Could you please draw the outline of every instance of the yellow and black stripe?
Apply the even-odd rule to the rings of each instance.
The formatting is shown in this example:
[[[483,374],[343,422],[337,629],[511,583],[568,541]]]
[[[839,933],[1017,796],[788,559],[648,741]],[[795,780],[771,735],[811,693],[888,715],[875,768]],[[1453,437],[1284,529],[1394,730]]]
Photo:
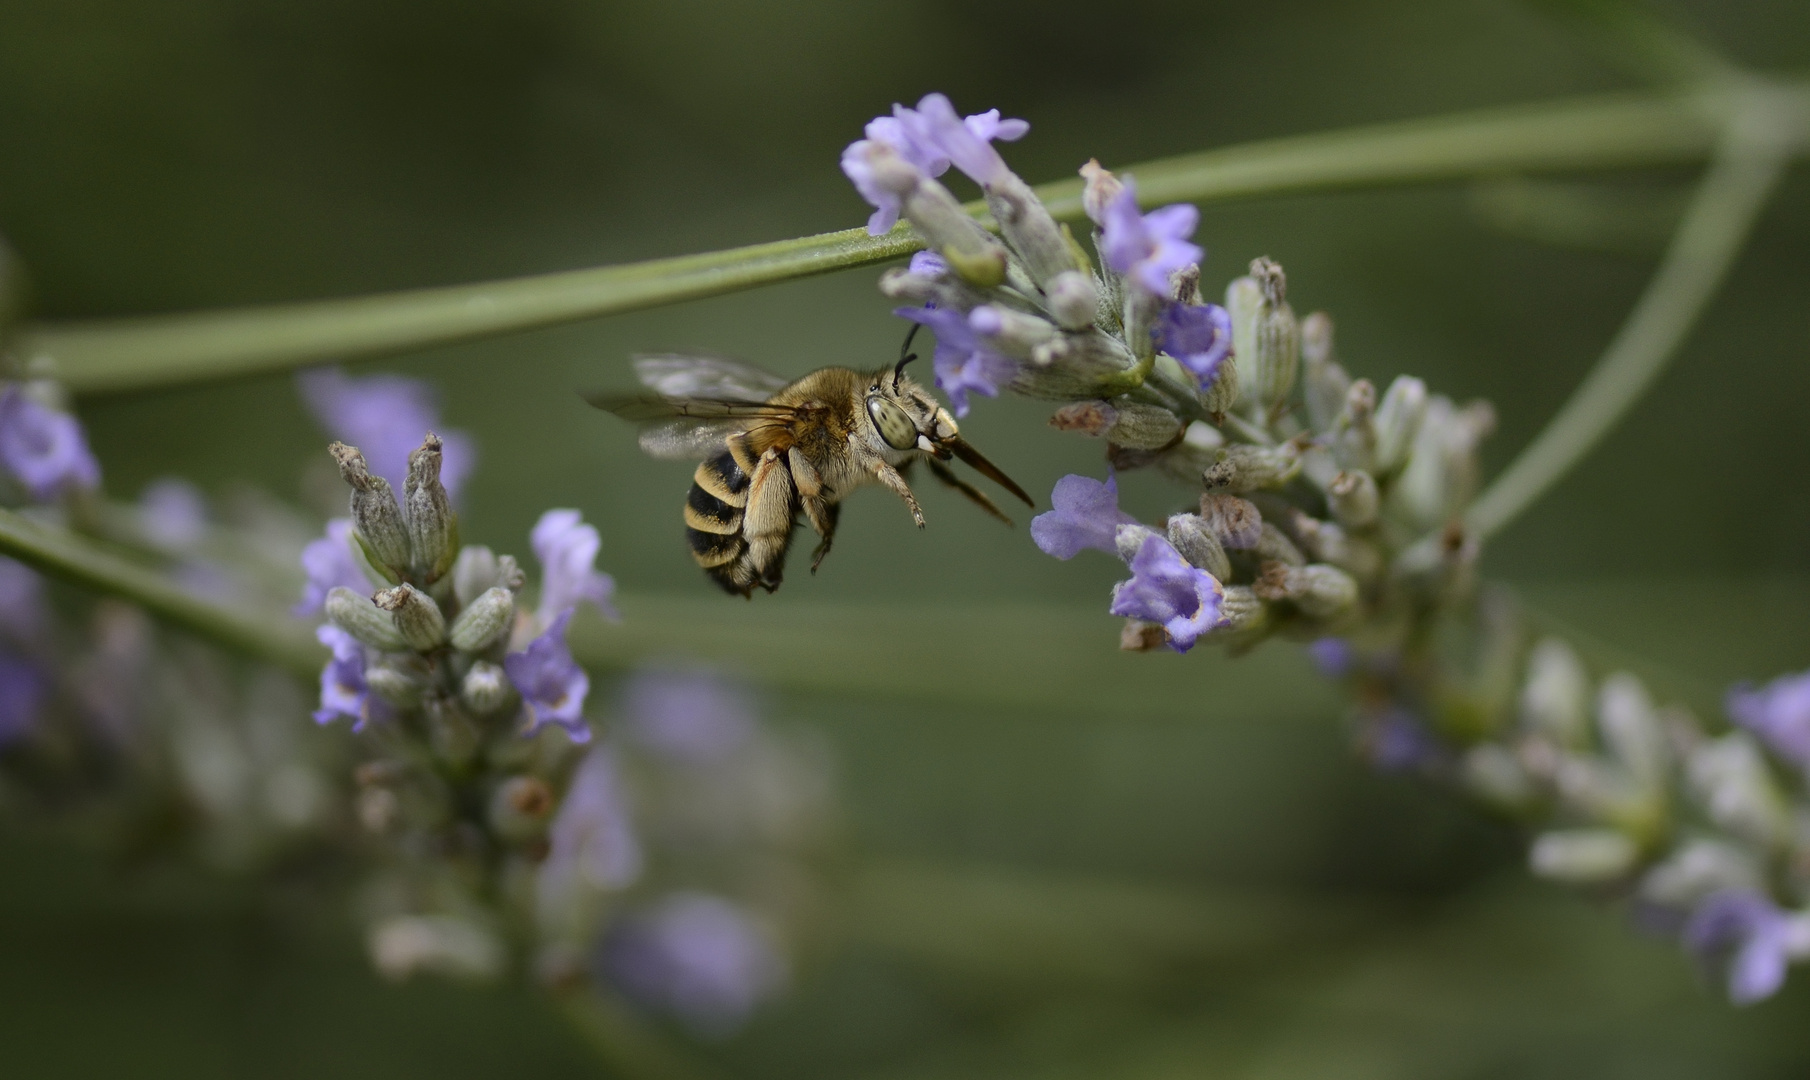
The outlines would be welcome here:
[[[725,451],[697,466],[684,511],[687,538],[695,560],[720,585],[731,593],[746,596],[753,583],[741,580],[746,572],[738,573],[738,561],[748,548],[742,534],[743,513],[748,497],[749,478],[729,452]]]

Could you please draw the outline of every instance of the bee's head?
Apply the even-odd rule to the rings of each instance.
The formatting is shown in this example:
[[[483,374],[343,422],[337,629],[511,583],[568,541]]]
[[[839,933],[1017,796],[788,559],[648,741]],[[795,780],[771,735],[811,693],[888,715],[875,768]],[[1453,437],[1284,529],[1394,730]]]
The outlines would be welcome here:
[[[951,453],[949,445],[958,435],[958,427],[948,412],[916,382],[902,375],[903,360],[897,367],[879,371],[869,379],[864,402],[864,409],[874,433],[882,443],[896,451],[920,450],[947,461]]]

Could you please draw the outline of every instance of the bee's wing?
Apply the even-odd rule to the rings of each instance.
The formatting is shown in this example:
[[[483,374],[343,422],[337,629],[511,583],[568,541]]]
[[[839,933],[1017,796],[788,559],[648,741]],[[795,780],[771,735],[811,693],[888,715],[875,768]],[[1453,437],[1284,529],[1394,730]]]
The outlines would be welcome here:
[[[657,459],[694,461],[711,456],[722,449],[728,435],[763,425],[789,423],[798,417],[799,410],[791,406],[767,404],[761,401],[727,400],[716,398],[601,393],[586,395],[586,400],[596,407],[642,425],[639,441],[644,452]]]
[[[642,383],[657,394],[669,398],[704,398],[730,401],[765,402],[788,384],[788,380],[751,366],[719,357],[660,354],[634,357],[635,370]]]

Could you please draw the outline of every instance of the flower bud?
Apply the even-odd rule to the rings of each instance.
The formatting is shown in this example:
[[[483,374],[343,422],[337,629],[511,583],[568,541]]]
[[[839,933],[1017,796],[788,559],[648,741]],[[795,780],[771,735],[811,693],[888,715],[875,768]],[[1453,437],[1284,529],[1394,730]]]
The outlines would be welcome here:
[[[1689,765],[1690,785],[1711,821],[1762,850],[1778,848],[1790,840],[1792,819],[1786,800],[1773,779],[1758,747],[1746,732],[1736,732],[1697,747],[1691,754]]]
[[[1128,563],[1133,560],[1147,538],[1162,535],[1154,529],[1142,524],[1129,523],[1118,525],[1115,531],[1115,545],[1120,558]]]
[[[1427,407],[1427,393],[1425,383],[1420,379],[1405,375],[1395,378],[1376,410],[1375,421],[1376,438],[1374,456],[1376,470],[1383,474],[1391,473],[1405,462],[1419,432]]]
[[[1201,391],[1202,409],[1210,416],[1217,417],[1230,410],[1237,401],[1240,391],[1240,380],[1238,359],[1235,353],[1230,353],[1221,360],[1215,371],[1212,383]]]
[[[396,630],[408,647],[420,652],[428,652],[445,643],[446,626],[443,614],[431,598],[411,585],[404,584],[378,593],[373,598],[376,607],[388,612]]]
[[[439,758],[461,769],[475,758],[480,744],[479,731],[451,698],[430,695],[423,703],[430,744]]]
[[[1030,359],[1036,347],[1049,341],[1057,335],[1056,327],[1044,319],[999,305],[985,304],[973,309],[968,315],[969,327],[998,352],[1017,359]]]
[[[1569,645],[1555,637],[1539,641],[1529,655],[1526,678],[1520,697],[1520,714],[1524,723],[1533,730],[1550,736],[1563,746],[1573,748],[1581,747],[1587,735],[1590,682],[1581,662]]]
[[[1089,436],[1097,437],[1103,435],[1117,419],[1117,410],[1103,401],[1082,401],[1063,406],[1050,417],[1049,425],[1057,430],[1068,431],[1077,431]]]
[[[1084,329],[1094,322],[1098,311],[1099,295],[1091,274],[1071,269],[1060,273],[1044,284],[1046,307],[1058,325],[1070,330]]]
[[[1116,417],[1105,434],[1111,443],[1133,449],[1155,450],[1164,448],[1176,442],[1183,432],[1183,425],[1175,414],[1160,406],[1129,402],[1123,402],[1116,406]]]
[[[386,702],[399,708],[411,708],[422,701],[425,686],[418,674],[388,661],[367,665],[365,676],[368,687]]]
[[[1058,276],[1078,269],[1071,243],[1042,203],[1023,181],[1007,169],[986,186],[985,201],[1009,244],[1022,258],[1024,266],[1038,287],[1045,287]]]
[[[1181,514],[1168,518],[1167,535],[1171,544],[1190,564],[1223,582],[1231,575],[1231,567],[1227,554],[1206,523],[1199,515]]]
[[[1294,527],[1301,544],[1314,561],[1331,564],[1349,572],[1361,580],[1371,580],[1380,575],[1384,565],[1384,556],[1375,544],[1366,539],[1349,535],[1338,525],[1313,518],[1304,514],[1298,514]]]
[[[1549,831],[1536,838],[1529,852],[1529,865],[1533,873],[1554,880],[1574,884],[1596,884],[1620,879],[1633,868],[1638,858],[1638,848],[1628,837],[1612,829],[1588,828]]]
[[[512,625],[514,614],[514,596],[508,589],[499,586],[488,589],[465,608],[453,622],[447,632],[447,638],[455,648],[468,653],[481,653],[500,639]]]
[[[1225,643],[1236,651],[1254,645],[1270,631],[1270,618],[1269,605],[1249,586],[1235,585],[1224,587],[1220,608],[1221,622],[1209,632],[1208,640]]]
[[[1263,303],[1263,289],[1255,277],[1246,276],[1235,279],[1228,284],[1225,296],[1225,307],[1231,319],[1233,338],[1232,355],[1247,367],[1254,364],[1257,346],[1257,326],[1259,313]],[[1252,394],[1247,383],[1240,400],[1252,400]]]
[[[408,647],[388,613],[378,608],[370,598],[363,596],[344,586],[337,586],[330,590],[324,602],[324,611],[330,621],[363,644],[380,651],[389,652],[403,651]]]
[[[1224,548],[1242,550],[1256,548],[1263,534],[1263,520],[1260,511],[1253,503],[1233,495],[1218,493],[1206,493],[1200,499],[1200,516],[1204,524]]]
[[[393,581],[397,581],[410,565],[410,542],[406,523],[388,482],[370,473],[362,453],[356,448],[335,441],[329,448],[342,477],[351,488],[350,514],[355,526],[355,532],[372,567]]]
[[[1350,377],[1333,357],[1333,322],[1325,312],[1316,312],[1308,316],[1301,324],[1302,356],[1304,363],[1304,397],[1310,421],[1316,431],[1327,431],[1331,429],[1342,408],[1351,383]]]
[[[514,691],[503,668],[499,665],[485,661],[476,661],[469,669],[460,684],[460,699],[474,715],[480,717],[490,716],[510,702]]]
[[[1380,494],[1375,480],[1369,473],[1362,470],[1345,470],[1336,475],[1326,489],[1329,508],[1334,517],[1344,526],[1355,529],[1367,528],[1377,520],[1380,508]]]
[[[1720,840],[1694,839],[1681,844],[1673,853],[1643,876],[1639,889],[1640,897],[1650,902],[1682,910],[1689,910],[1714,893],[1732,889],[1762,889],[1763,875],[1752,854],[1732,844]]]
[[[1261,300],[1255,315],[1253,330],[1253,347],[1249,394],[1256,404],[1267,412],[1273,412],[1287,400],[1294,386],[1299,369],[1301,340],[1299,322],[1285,299],[1286,283],[1282,268],[1265,257],[1252,262],[1251,271],[1260,288]]]
[[[1624,671],[1608,675],[1600,688],[1597,701],[1597,718],[1600,737],[1612,756],[1643,785],[1651,788],[1663,785],[1671,760],[1671,755],[1664,729],[1645,686],[1637,677]]]
[[[1078,170],[1084,179],[1083,202],[1084,212],[1095,225],[1104,227],[1106,207],[1122,192],[1123,185],[1112,172],[1101,166],[1096,159],[1091,159]]]
[[[1526,807],[1537,797],[1537,791],[1526,771],[1513,752],[1492,742],[1473,746],[1465,755],[1461,764],[1461,773],[1466,786],[1486,800],[1505,809],[1514,810]]]
[[[1265,600],[1291,602],[1304,616],[1321,621],[1337,618],[1355,607],[1359,594],[1357,582],[1343,570],[1324,564],[1293,566],[1281,561],[1265,562],[1253,589],[1256,595]]]
[[[1375,471],[1375,456],[1377,437],[1374,422],[1376,397],[1374,385],[1366,378],[1353,381],[1346,393],[1344,404],[1333,425],[1333,446],[1336,457],[1345,467]]]
[[[426,435],[422,446],[410,454],[405,490],[407,525],[411,543],[413,569],[418,580],[426,585],[438,580],[452,566],[458,551],[457,519],[440,478],[442,459],[442,442],[431,432]]]
[[[1277,525],[1266,521],[1262,526],[1258,541],[1254,550],[1256,557],[1263,562],[1275,561],[1294,566],[1304,566],[1307,561],[1295,544]]]
[[[462,548],[452,570],[454,595],[462,606],[469,606],[477,597],[498,584],[498,559],[486,545],[469,545]]]
[[[1283,487],[1299,473],[1302,465],[1300,448],[1290,441],[1278,447],[1265,447],[1241,443],[1227,446],[1219,451],[1220,464],[1230,467],[1219,478],[1218,486],[1237,492]]]
[[[1494,427],[1494,414],[1487,404],[1479,402],[1460,408],[1443,395],[1429,398],[1406,465],[1390,491],[1390,510],[1418,527],[1430,527],[1457,516],[1470,501],[1478,481],[1477,445]]]
[[[497,585],[518,594],[525,584],[526,576],[513,555],[503,555],[498,557],[497,566]]]

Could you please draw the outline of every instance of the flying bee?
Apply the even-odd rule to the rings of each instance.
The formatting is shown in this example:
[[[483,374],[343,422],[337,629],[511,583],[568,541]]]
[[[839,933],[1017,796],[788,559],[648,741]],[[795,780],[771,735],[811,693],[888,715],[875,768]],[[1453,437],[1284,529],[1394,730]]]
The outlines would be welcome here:
[[[590,395],[591,404],[641,425],[640,447],[653,457],[671,460],[700,460],[683,514],[693,558],[727,592],[749,598],[757,586],[771,593],[781,585],[785,558],[801,513],[821,538],[810,566],[813,574],[831,548],[842,500],[858,487],[878,483],[898,494],[920,529],[926,521],[904,474],[921,459],[935,477],[1007,524],[1012,524],[987,495],[956,475],[946,462],[957,457],[1031,506],[1031,497],[962,438],[951,415],[903,371],[914,356],[906,353],[895,366],[868,373],[828,366],[790,382],[759,369],[724,359],[665,355],[636,358],[635,368],[652,395]]]

